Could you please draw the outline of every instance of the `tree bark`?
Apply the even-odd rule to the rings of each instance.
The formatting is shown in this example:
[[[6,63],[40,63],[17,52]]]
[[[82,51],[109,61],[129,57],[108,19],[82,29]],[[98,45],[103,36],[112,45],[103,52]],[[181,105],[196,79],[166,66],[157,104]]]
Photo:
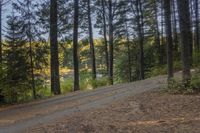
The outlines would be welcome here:
[[[192,41],[191,31],[190,18],[189,5],[189,1],[187,0],[177,0],[178,9],[179,15],[179,22],[180,28],[181,44],[182,50],[181,57],[182,55],[183,72],[183,82],[186,86],[187,85],[190,83],[191,76],[190,71],[191,58],[190,53],[190,48]]]
[[[90,48],[91,59],[92,73],[92,77],[95,81],[96,77],[96,66],[95,51],[93,37],[93,30],[92,26],[91,13],[90,0],[87,0],[88,12],[87,11],[88,16],[89,34]]]
[[[190,40],[191,38],[191,45],[189,46],[190,48],[190,52],[191,64],[191,66],[193,61],[192,60],[193,50],[195,35],[194,37],[193,30],[194,26],[193,25],[193,17],[194,16],[190,15],[190,24],[191,36]],[[188,0],[189,2],[189,14],[193,14],[193,1],[195,0]]]
[[[178,49],[179,48],[178,44],[178,40],[177,27],[176,11],[175,0],[172,0],[173,15],[173,35],[174,49],[174,53],[178,53],[179,52]]]
[[[30,52],[30,56],[31,70],[31,83],[33,94],[33,98],[36,99],[37,98],[36,95],[35,80],[34,69],[33,57],[32,46],[32,42],[30,38],[29,40],[29,44]]]
[[[130,43],[129,35],[127,22],[125,22],[126,34],[127,45],[128,55],[128,67],[129,73],[128,71],[129,75],[129,82],[132,82],[132,69],[131,60],[131,56]]]
[[[157,48],[158,57],[159,65],[163,64],[162,63],[162,52],[160,42],[160,35],[158,21],[158,16],[157,11],[158,13],[157,6],[157,2],[158,1],[154,0],[154,6],[155,18],[156,30],[155,41]]]
[[[58,48],[57,31],[57,0],[51,0],[50,13],[50,39],[51,55],[51,91],[56,95],[61,93],[60,89],[60,85],[59,70],[59,65],[58,52]]]
[[[103,15],[103,29],[104,43],[105,47],[104,45],[105,49],[105,57],[106,67],[106,71],[107,73],[105,74],[109,74],[109,59],[108,48],[107,33],[106,17],[105,14],[105,1],[103,0],[101,0],[103,12],[102,17]]]
[[[168,81],[170,81],[173,77],[173,42],[172,38],[171,23],[171,12],[170,1],[168,0],[164,0],[164,5],[165,17],[166,33],[167,49],[167,58],[168,70],[167,68],[168,76]]]
[[[74,24],[73,39],[73,55],[74,71],[74,91],[76,91],[80,90],[79,79],[79,65],[78,50],[78,23],[79,19],[78,21],[79,17],[79,0],[74,0]]]
[[[113,84],[113,12],[112,7],[113,9],[112,5],[113,7],[112,2],[112,0],[109,0],[109,76],[110,84],[114,85]]]
[[[32,16],[29,15],[29,20],[28,25],[29,29],[28,33],[29,45],[29,54],[30,58],[31,72],[31,83],[33,95],[33,98],[36,99],[37,98],[36,95],[35,80],[34,69],[33,56],[32,41],[32,35],[31,30],[32,32],[31,28],[32,28],[31,22],[31,18],[30,17]],[[31,14],[30,7],[31,3],[30,3],[26,6],[28,6],[28,13]]]
[[[198,51],[199,51],[200,44],[199,39],[199,4],[198,0],[195,0],[195,50]]]
[[[3,0],[0,0],[0,65],[2,62],[2,3],[3,5],[2,1]]]
[[[143,16],[142,5],[140,0],[137,0],[136,3],[136,8],[138,20],[137,21],[138,30],[139,46],[140,50],[139,48],[139,79],[142,80],[144,79],[144,47],[143,49],[144,45],[143,47],[144,43],[144,35],[143,26],[144,24],[143,20]]]

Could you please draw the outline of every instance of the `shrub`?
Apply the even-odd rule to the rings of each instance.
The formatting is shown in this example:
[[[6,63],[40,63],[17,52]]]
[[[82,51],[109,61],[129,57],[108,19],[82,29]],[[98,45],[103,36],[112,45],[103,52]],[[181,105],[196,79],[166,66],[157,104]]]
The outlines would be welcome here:
[[[73,90],[73,80],[74,79],[70,78],[62,82],[61,83],[61,92],[64,93],[72,92]]]
[[[179,81],[174,80],[174,79],[169,82],[168,84],[167,91],[171,93],[178,94],[195,94],[200,92],[200,70],[197,70],[195,74],[192,77],[189,85],[185,86],[185,84]]]

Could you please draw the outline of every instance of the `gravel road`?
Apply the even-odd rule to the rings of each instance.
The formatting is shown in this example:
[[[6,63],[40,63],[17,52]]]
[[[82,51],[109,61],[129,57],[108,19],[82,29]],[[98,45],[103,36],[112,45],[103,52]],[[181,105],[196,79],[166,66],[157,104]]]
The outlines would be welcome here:
[[[92,91],[80,91],[72,93],[65,95],[55,97],[48,99],[41,100],[19,105],[15,105],[7,108],[0,109],[0,133],[20,133],[28,129],[41,124],[47,123],[51,123],[58,119],[66,117],[76,113],[87,111],[98,108],[104,106],[108,106],[108,105],[124,98],[148,91],[166,85],[166,76],[158,76],[144,80],[126,84],[121,84],[105,87],[99,88]]]

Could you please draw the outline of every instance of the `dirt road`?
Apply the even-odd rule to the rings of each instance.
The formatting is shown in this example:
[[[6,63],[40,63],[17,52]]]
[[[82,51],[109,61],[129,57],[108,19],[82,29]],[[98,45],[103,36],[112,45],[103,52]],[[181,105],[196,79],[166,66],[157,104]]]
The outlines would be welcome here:
[[[166,76],[160,76],[152,78],[127,84],[122,84],[106,87],[99,88],[92,91],[81,91],[73,93],[44,100],[37,101],[30,103],[19,105],[14,106],[2,109],[0,109],[0,133],[19,133],[23,131],[38,125],[46,123],[51,123],[58,119],[64,118],[78,112],[83,112],[94,109],[114,103],[118,100],[144,92],[160,87],[166,84]]]

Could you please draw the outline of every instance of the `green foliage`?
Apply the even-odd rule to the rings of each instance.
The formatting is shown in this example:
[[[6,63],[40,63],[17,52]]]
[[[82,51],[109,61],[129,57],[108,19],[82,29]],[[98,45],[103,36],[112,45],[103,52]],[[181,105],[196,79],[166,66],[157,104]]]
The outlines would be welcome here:
[[[159,75],[163,75],[167,74],[167,65],[160,65],[152,67],[149,73],[148,72],[149,77],[158,76]],[[181,62],[179,61],[174,61],[174,72],[179,71],[181,70],[182,66],[181,67]]]
[[[64,93],[72,92],[73,90],[73,79],[71,78],[67,79],[65,81],[61,82],[61,92]]]
[[[170,79],[172,80],[168,83],[168,87],[166,88],[167,92],[174,94],[188,94],[192,92],[192,90],[190,86],[186,87],[185,85],[184,87],[184,84],[180,82],[175,80],[176,79]]]
[[[109,85],[109,81],[107,77],[101,77],[103,78],[98,78],[98,79],[93,81],[93,85],[95,88],[104,86],[108,86]]]
[[[179,81],[174,80],[174,79],[169,82],[168,84],[167,91],[174,94],[195,94],[200,92],[200,70],[198,70],[200,69],[196,70],[194,75],[193,75],[189,84],[190,85],[186,85],[186,84]]]
[[[88,73],[84,73],[86,72],[79,74],[81,75],[80,78],[81,76],[80,83],[80,89],[83,90],[90,90],[95,89],[95,88],[109,85],[108,78],[105,77],[99,78],[95,80],[93,80],[90,76],[89,78],[90,74]],[[73,78],[69,78],[61,82],[61,89],[62,93],[66,93],[73,92]]]
[[[192,89],[199,92],[200,90],[200,69],[197,69],[194,75],[192,76],[191,81],[191,85]]]
[[[200,66],[200,52],[194,52],[193,55],[193,66],[196,67]]]
[[[129,70],[128,57],[125,55],[123,55],[119,57],[118,60],[115,61],[115,70],[114,68],[115,72],[115,82],[128,82],[129,80],[129,76],[128,72],[129,74]]]
[[[174,72],[182,70],[182,65],[180,61],[174,61]]]
[[[165,65],[159,65],[161,66],[156,66],[152,67],[150,73],[149,72],[150,77],[153,76],[163,75],[167,74],[167,66]]]

